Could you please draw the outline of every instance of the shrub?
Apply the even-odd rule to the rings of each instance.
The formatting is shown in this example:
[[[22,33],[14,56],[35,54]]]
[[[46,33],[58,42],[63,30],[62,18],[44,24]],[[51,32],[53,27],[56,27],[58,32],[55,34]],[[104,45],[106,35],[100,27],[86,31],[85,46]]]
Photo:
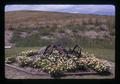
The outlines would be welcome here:
[[[8,57],[5,59],[5,63],[9,63],[8,64],[15,62],[15,57]]]
[[[34,49],[30,49],[32,50],[22,51],[21,54],[23,56],[32,56],[36,54],[37,54],[38,50]]]
[[[80,58],[80,62],[84,63],[82,64],[94,70],[99,73],[109,72],[110,71],[110,67],[111,67],[109,63],[109,62],[101,60],[95,57],[94,54],[87,54],[83,53],[83,58]],[[82,59],[82,60],[81,61],[81,59]]]
[[[22,65],[22,67],[31,65],[33,61],[30,57],[22,56],[18,56],[16,59],[16,60],[21,67]]]

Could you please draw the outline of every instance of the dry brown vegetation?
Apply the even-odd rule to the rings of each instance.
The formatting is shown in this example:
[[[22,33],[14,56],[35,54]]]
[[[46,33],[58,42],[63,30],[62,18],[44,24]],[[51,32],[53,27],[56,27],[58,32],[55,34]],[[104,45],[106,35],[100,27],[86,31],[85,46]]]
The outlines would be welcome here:
[[[33,28],[37,27],[48,26],[50,27],[55,26],[62,27],[66,25],[75,25],[77,24],[82,26],[87,25],[92,26],[90,25],[105,24],[110,23],[107,25],[110,25],[114,27],[114,18],[115,20],[114,16],[105,16],[95,15],[79,14],[63,13],[47,12],[39,11],[41,12],[36,11],[32,12],[33,11],[18,11],[16,12],[5,12],[5,27],[6,29],[12,27],[16,28],[21,27],[35,27]]]
[[[12,43],[14,43],[19,46],[22,44],[22,46],[26,46],[29,44],[29,46],[38,46],[44,45],[48,44],[52,42],[56,43],[57,42],[63,43],[64,45],[69,44],[79,43],[82,45],[86,45],[88,48],[89,46],[90,45],[99,47],[100,46],[107,47],[113,45],[112,47],[114,46],[115,34],[115,17],[113,16],[98,15],[84,14],[80,14],[64,13],[52,12],[34,11],[15,11],[11,12],[5,12],[5,29],[10,31],[14,31],[13,36],[12,34],[13,38],[11,40]],[[33,39],[35,43],[36,41],[35,45],[33,45]],[[107,45],[109,44],[105,44],[109,42],[111,44]],[[35,32],[33,34],[33,31],[37,31]],[[22,40],[22,43],[19,42]],[[7,34],[6,37],[4,38],[7,38]],[[29,43],[27,43],[28,41]],[[32,39],[29,39],[30,38]],[[49,38],[51,39],[48,39]],[[93,41],[94,40],[96,41]],[[70,43],[67,43],[68,42]],[[94,44],[96,45],[93,45]]]

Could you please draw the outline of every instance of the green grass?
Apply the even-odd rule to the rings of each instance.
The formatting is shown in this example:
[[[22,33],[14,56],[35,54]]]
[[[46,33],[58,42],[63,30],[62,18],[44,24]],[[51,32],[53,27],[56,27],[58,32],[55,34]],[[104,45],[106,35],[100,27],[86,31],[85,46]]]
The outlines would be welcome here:
[[[5,57],[13,56],[17,56],[20,52],[21,54],[21,50],[22,51],[30,49],[39,49],[39,47],[33,47],[35,48],[31,47],[14,47],[16,48],[6,49],[5,50]]]
[[[56,43],[62,44],[64,46],[68,46],[70,47],[76,44],[79,44],[83,46],[81,47],[92,48],[105,48],[114,49],[115,44],[115,40],[113,37],[111,41],[112,42],[111,45],[109,41],[105,39],[103,40],[97,38],[95,39],[91,39],[87,37],[82,37],[76,34],[77,31],[78,33],[79,29],[84,29],[84,26],[83,28],[77,25],[76,26],[74,25],[70,26],[69,28],[69,26],[65,28],[53,28],[55,27],[50,28],[44,27],[46,28],[28,28],[30,29],[24,28],[19,28],[14,30],[13,32],[13,36],[11,40],[11,43],[15,43],[16,45],[16,47],[34,47],[38,46],[41,47],[47,45],[47,44]],[[27,38],[20,37],[20,33],[23,32],[32,33],[33,31],[37,31],[40,33],[35,33],[30,36],[25,37]],[[65,36],[61,37],[61,38],[56,35],[54,35],[50,34],[54,32],[55,33],[60,33],[60,32],[65,34]],[[52,39],[47,40],[45,39],[41,39],[42,36],[49,36],[54,38],[56,39],[54,39],[50,40]],[[73,32],[73,36],[70,35],[72,34],[69,34],[65,33],[65,31],[67,28],[71,30]]]
[[[86,48],[82,50],[84,51],[82,52],[94,53],[96,57],[104,59],[115,62],[115,50],[113,49],[106,49],[92,48]],[[41,47],[15,47],[17,48],[5,49],[5,57],[13,56],[17,56],[20,52],[28,49],[38,49]]]
[[[115,49],[104,49],[94,48],[90,49],[92,48],[86,48],[82,50],[85,52],[91,53],[95,54],[96,57],[104,59],[115,62]]]

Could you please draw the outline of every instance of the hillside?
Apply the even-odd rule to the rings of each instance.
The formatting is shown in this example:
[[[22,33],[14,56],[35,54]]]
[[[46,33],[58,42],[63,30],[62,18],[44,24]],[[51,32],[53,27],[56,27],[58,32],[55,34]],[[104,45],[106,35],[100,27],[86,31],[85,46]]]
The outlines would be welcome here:
[[[115,44],[115,17],[113,16],[98,15],[84,14],[78,14],[66,13],[52,12],[34,11],[16,11],[12,12],[5,12],[5,44],[7,45],[11,44],[19,47],[20,46],[28,47],[29,46],[42,46],[47,45],[51,43],[56,43],[61,44],[64,46],[73,46],[74,44],[78,44],[82,46],[83,47],[89,47],[108,48],[114,48]]]

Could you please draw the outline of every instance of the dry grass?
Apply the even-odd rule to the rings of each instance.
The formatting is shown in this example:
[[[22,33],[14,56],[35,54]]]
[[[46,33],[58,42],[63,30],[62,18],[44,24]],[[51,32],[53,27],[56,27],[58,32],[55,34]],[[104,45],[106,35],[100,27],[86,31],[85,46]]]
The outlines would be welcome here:
[[[8,29],[12,31],[13,31],[13,36],[9,42],[14,44],[17,46],[21,47],[21,46],[25,47],[36,46],[43,46],[52,43],[60,43],[64,46],[65,45],[69,46],[73,46],[75,44],[79,44],[84,46],[82,47],[90,47],[109,48],[114,48],[115,44],[114,40],[115,36],[115,17],[113,16],[94,15],[86,14],[81,14],[63,13],[50,12],[36,11],[16,11],[12,12],[5,12],[5,27],[6,31]],[[40,39],[46,36],[50,38],[55,38],[53,39]],[[33,31],[37,31],[38,33],[30,35]],[[24,38],[22,34],[24,34],[27,33],[25,37]]]
[[[105,24],[110,25],[108,26],[112,28],[113,26],[114,28],[114,24],[115,20],[114,22],[115,17],[113,16],[106,16],[94,15],[82,14],[78,14],[62,13],[49,12],[45,12],[39,11],[41,12],[36,11],[32,12],[33,11],[18,11],[16,12],[5,12],[5,25],[6,29],[7,29],[11,27],[15,28],[22,27],[20,28],[25,27],[29,27],[27,28],[31,27],[29,28],[33,27],[36,28],[34,27],[46,26],[53,27],[51,26],[63,27],[63,26],[72,24],[74,25],[78,24],[78,25],[95,24],[93,25]]]

